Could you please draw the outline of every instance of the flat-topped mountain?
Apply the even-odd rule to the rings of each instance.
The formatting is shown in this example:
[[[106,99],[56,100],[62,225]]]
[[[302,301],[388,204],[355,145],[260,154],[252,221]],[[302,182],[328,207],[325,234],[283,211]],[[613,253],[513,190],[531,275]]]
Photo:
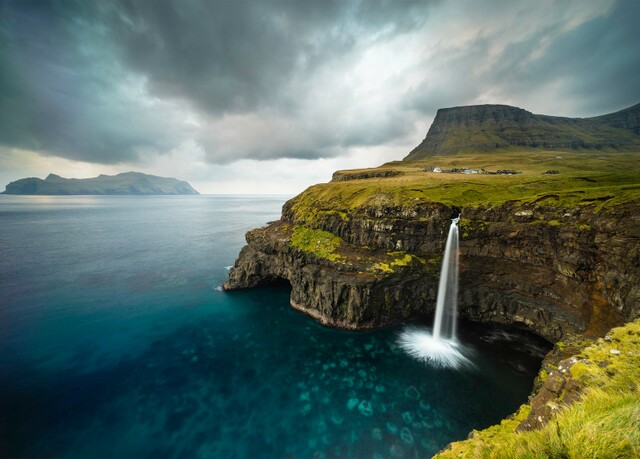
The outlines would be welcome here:
[[[27,195],[195,195],[200,194],[187,182],[172,178],[161,177],[135,172],[128,172],[110,176],[101,174],[97,177],[84,179],[64,178],[54,174],[49,174],[46,179],[34,178],[26,178],[15,181],[7,185],[4,194]]]
[[[483,105],[456,107],[439,109],[426,137],[404,160],[417,160],[437,155],[441,156],[462,153],[494,151],[498,149],[514,147],[523,147],[553,150],[604,150],[627,151],[640,149],[640,103],[629,108],[610,114],[589,118],[569,118],[535,114],[523,109],[506,105]]]

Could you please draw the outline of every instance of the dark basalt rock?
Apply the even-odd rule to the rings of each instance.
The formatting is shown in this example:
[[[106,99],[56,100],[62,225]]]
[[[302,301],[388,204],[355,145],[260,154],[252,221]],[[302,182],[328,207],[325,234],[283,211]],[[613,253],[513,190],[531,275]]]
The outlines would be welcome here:
[[[279,279],[288,280],[292,285],[291,304],[326,324],[348,328],[377,327],[425,316],[433,312],[442,253],[450,218],[461,212],[461,262],[459,307],[461,315],[475,321],[519,324],[555,342],[570,332],[600,335],[610,328],[640,315],[640,289],[636,282],[640,275],[640,216],[632,204],[596,211],[594,206],[569,209],[547,206],[543,202],[524,206],[515,203],[506,203],[498,207],[453,208],[437,203],[408,206],[369,206],[358,209],[346,220],[333,214],[320,221],[320,229],[331,232],[351,244],[386,250],[402,250],[427,260],[424,265],[382,273],[362,272],[346,263],[338,264],[292,247],[285,227],[303,223],[297,221],[289,203],[284,206],[282,220],[247,234],[248,246],[243,249],[223,288],[229,290],[252,287]]]
[[[397,176],[402,174],[398,171],[392,170],[370,170],[366,172],[361,172],[339,171],[334,173],[332,177],[333,182],[354,180],[358,180],[374,178],[388,178]]]

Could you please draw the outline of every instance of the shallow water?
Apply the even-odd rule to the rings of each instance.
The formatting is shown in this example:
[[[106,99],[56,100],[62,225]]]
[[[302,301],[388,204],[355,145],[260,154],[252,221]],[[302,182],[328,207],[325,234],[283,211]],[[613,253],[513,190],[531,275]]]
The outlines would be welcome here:
[[[282,286],[229,293],[217,291],[244,242],[244,231],[278,218],[284,198],[260,197],[0,197],[0,456],[109,457],[222,457],[226,458],[343,457],[428,457],[453,440],[465,438],[471,429],[488,426],[515,410],[526,399],[546,345],[528,334],[470,324],[460,326],[461,340],[473,350],[474,367],[458,371],[432,368],[406,355],[396,343],[402,327],[358,333],[325,328],[287,306],[289,290]]]

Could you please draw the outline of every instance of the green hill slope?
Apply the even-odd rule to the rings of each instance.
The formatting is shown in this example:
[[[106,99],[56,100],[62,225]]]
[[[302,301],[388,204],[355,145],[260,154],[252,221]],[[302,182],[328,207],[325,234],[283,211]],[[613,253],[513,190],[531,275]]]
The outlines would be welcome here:
[[[527,147],[543,150],[640,151],[640,103],[631,107],[611,114],[590,118],[568,118],[534,114],[523,109],[504,105],[485,105],[445,108],[438,111],[426,137],[404,160],[416,160],[428,158],[432,156],[446,156],[464,153],[478,153]]]

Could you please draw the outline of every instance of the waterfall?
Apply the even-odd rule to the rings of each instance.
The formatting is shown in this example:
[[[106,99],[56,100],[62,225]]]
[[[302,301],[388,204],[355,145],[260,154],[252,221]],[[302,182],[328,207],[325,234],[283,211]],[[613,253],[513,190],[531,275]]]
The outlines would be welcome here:
[[[449,368],[459,368],[465,366],[473,367],[473,364],[465,354],[469,354],[469,350],[464,348],[456,339],[457,315],[459,240],[458,224],[460,217],[451,220],[443,258],[436,302],[436,311],[432,333],[425,329],[414,326],[406,327],[400,335],[398,341],[399,346],[412,356],[424,362],[438,367]]]
[[[436,340],[442,339],[449,340],[455,340],[456,336],[457,314],[458,280],[458,269],[459,239],[458,224],[460,217],[453,218],[450,226],[441,269],[436,305],[436,311],[433,329],[433,338]]]

